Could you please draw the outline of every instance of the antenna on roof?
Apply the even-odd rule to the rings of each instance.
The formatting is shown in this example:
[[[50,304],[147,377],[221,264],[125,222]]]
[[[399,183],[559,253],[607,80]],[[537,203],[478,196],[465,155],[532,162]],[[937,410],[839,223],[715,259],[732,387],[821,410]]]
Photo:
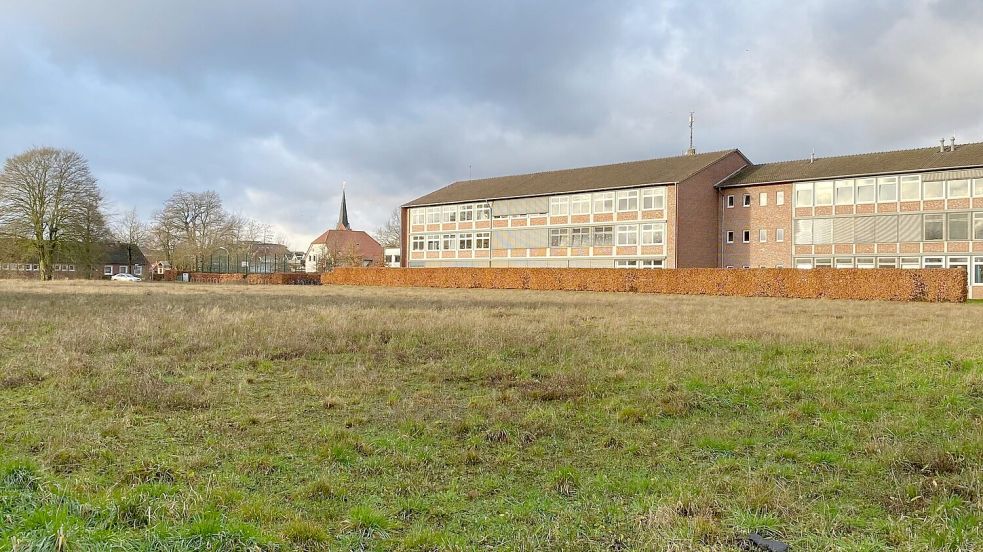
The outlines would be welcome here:
[[[472,166],[469,162],[469,176],[468,180],[472,180]]]
[[[813,146],[812,152],[810,158],[810,163],[814,163],[816,158],[815,153],[815,149]]]
[[[686,155],[695,155],[696,151],[694,147],[693,138],[693,128],[695,120],[694,116],[695,112],[691,111],[689,114],[689,148],[686,153]]]

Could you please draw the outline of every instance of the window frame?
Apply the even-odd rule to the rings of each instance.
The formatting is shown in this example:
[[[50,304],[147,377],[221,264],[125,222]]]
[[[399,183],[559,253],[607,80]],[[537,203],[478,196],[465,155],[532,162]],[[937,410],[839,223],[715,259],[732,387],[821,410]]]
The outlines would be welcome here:
[[[897,203],[899,198],[899,179],[895,176],[891,176],[889,177],[881,177],[877,178],[877,203]],[[891,194],[884,194],[885,190],[891,190]],[[886,199],[885,200],[884,195],[893,196]]]
[[[983,256],[977,256],[972,258],[972,285],[983,285]]]
[[[457,238],[458,244],[457,251],[468,251],[473,250],[474,246],[474,233],[460,233]]]
[[[591,215],[591,198],[590,194],[578,194],[569,197],[569,211],[570,215]],[[575,209],[575,206],[582,206],[584,207]]]
[[[584,227],[574,227],[570,228],[569,237],[570,247],[591,247],[591,227]]]
[[[616,193],[616,198],[617,202],[616,204],[617,212],[637,212],[639,209],[639,190],[621,190]],[[622,207],[623,200],[625,203],[625,208]],[[631,206],[633,202],[634,207]]]
[[[743,230],[742,233],[742,243],[746,244],[750,243],[750,230]]]
[[[440,251],[441,241],[441,234],[426,234],[426,251]]]
[[[735,232],[733,231],[726,231],[725,234],[725,243],[729,244],[733,244],[735,239]]]
[[[490,232],[475,232],[475,250],[490,250]]]
[[[923,181],[922,186],[922,193],[923,201],[933,201],[944,200],[946,188],[945,181]],[[931,195],[929,193],[929,188],[939,186],[939,193]]]
[[[639,242],[639,224],[630,224],[628,225],[616,225],[615,230],[615,242],[617,247],[625,247],[638,246]],[[626,241],[621,240],[623,236],[627,238]]]
[[[113,275],[113,266],[111,265],[104,265],[104,270],[103,275]]]
[[[813,202],[814,200],[814,206],[818,207],[833,206],[835,202],[835,185],[834,181],[817,181],[815,184]],[[824,200],[820,202],[820,192],[825,196],[827,192],[829,196],[828,203]]]
[[[441,224],[445,224],[456,223],[457,219],[458,209],[456,205],[450,206],[443,206],[441,210]]]
[[[927,213],[923,215],[923,226],[922,241],[928,242],[941,241],[945,241],[946,220],[944,213]],[[938,224],[938,233],[939,237],[929,237],[929,227],[930,221],[933,226],[933,231],[935,225]]]
[[[958,213],[946,213],[945,222],[945,237],[947,241],[970,241],[973,235],[972,218],[970,212],[960,212]],[[953,237],[953,229],[964,231],[955,236],[963,235],[966,237]],[[963,222],[959,219],[965,219]]]
[[[664,245],[665,237],[665,223],[647,223],[639,225],[639,243],[644,246],[653,246]],[[650,240],[646,240],[647,236]]]
[[[615,243],[615,234],[613,225],[607,225],[605,226],[596,226],[591,228],[591,241],[594,247],[613,247]]]
[[[592,212],[595,214],[603,214],[614,213],[615,203],[615,192],[598,192],[593,194],[592,195]],[[611,207],[606,207],[607,204]]]
[[[838,206],[850,206],[854,205],[855,193],[855,182],[852,180],[840,180],[834,181],[834,203]],[[848,200],[841,200],[841,190],[849,190],[849,196]]]
[[[726,198],[726,208],[734,208],[735,206],[735,196],[733,195],[728,195]]]
[[[426,224],[428,225],[441,223],[441,207],[426,207]]]
[[[562,227],[560,228],[551,228],[549,231],[549,242],[551,248],[561,248],[570,247],[570,229],[567,227]]]
[[[745,193],[742,197],[742,207],[746,208],[752,206],[752,197],[750,193]]]
[[[899,200],[903,202],[908,201],[922,201],[922,184],[920,175],[906,175],[899,178]],[[911,197],[910,190],[906,190],[906,185],[910,185],[913,184],[916,186],[916,192],[915,197]]]
[[[972,191],[972,180],[968,179],[957,179],[953,180],[946,180],[945,186],[946,199],[966,199],[971,197]],[[954,194],[952,186],[953,183],[960,183],[960,182],[965,184],[965,193],[961,195]]]
[[[411,221],[411,225],[426,225],[426,208],[415,208],[411,210],[410,217]]]
[[[422,235],[415,235],[411,236],[411,251],[425,251],[426,245],[426,240],[425,236],[421,234]]]
[[[784,242],[785,230],[784,228],[776,228],[775,231],[775,242],[782,243]]]
[[[550,197],[549,208],[549,216],[569,216],[569,196],[554,196]]]
[[[768,205],[768,192],[759,192],[759,206],[763,207]]]
[[[648,188],[643,190],[641,194],[640,207],[642,211],[665,210],[665,187],[659,187],[657,188]],[[646,201],[650,201],[650,205],[646,206]]]
[[[776,206],[780,206],[784,205],[785,201],[785,197],[784,192],[783,190],[779,190],[777,191],[776,192]]]
[[[759,231],[758,242],[761,243],[767,243],[767,237],[768,233],[767,229],[763,228],[762,227]]]
[[[814,182],[801,182],[795,184],[794,191],[794,208],[807,208],[814,207]]]
[[[458,218],[459,222],[471,222],[474,220],[474,216],[475,206],[472,204],[464,204],[459,207],[459,211]]]
[[[971,225],[972,225],[972,239],[975,241],[983,241],[983,211],[973,213]]]
[[[856,205],[862,205],[877,204],[877,178],[864,178],[855,180],[855,189],[854,196]],[[871,198],[868,200],[861,200],[861,190],[871,190]]]

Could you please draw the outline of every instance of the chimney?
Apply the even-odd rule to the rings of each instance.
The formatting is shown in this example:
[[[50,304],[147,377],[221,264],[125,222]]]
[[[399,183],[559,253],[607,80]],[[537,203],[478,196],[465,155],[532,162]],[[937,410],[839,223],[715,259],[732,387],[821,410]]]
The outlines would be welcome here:
[[[953,135],[950,139],[950,151],[954,152],[955,150],[955,136]]]
[[[939,152],[945,152],[945,139],[943,138],[944,139],[940,139],[940,148]]]

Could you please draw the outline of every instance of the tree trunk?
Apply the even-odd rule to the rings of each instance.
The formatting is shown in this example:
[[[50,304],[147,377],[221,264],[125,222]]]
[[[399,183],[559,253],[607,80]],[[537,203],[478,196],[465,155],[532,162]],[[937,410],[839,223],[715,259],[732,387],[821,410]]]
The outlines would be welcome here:
[[[39,273],[41,281],[51,281],[53,278],[52,251],[50,245],[44,245],[41,249],[39,257]]]

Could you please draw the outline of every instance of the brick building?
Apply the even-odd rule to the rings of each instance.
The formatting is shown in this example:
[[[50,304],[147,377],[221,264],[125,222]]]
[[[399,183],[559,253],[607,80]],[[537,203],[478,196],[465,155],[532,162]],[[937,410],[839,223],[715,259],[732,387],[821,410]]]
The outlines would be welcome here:
[[[967,270],[972,297],[983,297],[983,143],[954,145],[939,147],[752,165],[738,149],[601,166],[456,182],[403,205],[403,266],[637,267],[642,268],[724,267],[869,268],[963,267]]]

